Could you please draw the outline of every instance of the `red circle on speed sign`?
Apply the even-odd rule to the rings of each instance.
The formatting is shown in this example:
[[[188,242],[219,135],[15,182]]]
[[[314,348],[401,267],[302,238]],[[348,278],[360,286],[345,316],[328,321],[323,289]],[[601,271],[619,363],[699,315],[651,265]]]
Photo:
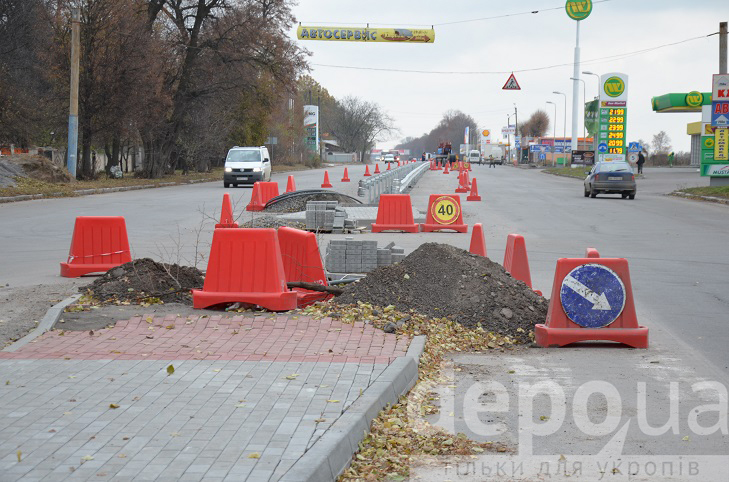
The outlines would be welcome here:
[[[439,224],[452,224],[460,217],[460,206],[452,196],[439,196],[431,205],[431,214],[435,222]]]

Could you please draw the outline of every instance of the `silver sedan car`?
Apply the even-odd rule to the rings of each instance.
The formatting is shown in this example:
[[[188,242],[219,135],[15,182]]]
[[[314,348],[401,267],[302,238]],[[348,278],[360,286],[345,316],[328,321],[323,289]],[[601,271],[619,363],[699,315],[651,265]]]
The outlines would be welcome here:
[[[634,174],[631,166],[625,162],[609,162],[603,161],[595,164],[584,181],[584,196],[594,198],[599,194],[621,194],[623,199],[627,198],[631,199],[635,198],[637,188]]]

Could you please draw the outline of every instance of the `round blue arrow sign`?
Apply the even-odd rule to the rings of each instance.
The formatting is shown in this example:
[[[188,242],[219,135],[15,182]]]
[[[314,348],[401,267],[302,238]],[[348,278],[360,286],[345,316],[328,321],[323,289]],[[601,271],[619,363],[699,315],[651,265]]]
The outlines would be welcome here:
[[[603,142],[598,145],[598,151],[601,152],[606,152],[608,147],[606,143]]]
[[[586,328],[599,328],[607,326],[616,320],[624,309],[626,297],[625,287],[619,276],[612,270],[602,265],[596,264],[585,264],[574,268],[562,281],[560,292],[560,300],[565,313],[574,323]]]

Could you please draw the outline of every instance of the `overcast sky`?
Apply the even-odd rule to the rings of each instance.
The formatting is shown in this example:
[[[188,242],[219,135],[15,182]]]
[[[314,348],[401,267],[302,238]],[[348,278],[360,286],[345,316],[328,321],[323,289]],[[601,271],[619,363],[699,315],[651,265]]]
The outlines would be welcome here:
[[[312,76],[337,98],[351,95],[379,103],[394,119],[400,134],[377,146],[389,148],[406,136],[419,136],[431,130],[448,109],[458,109],[474,117],[481,127],[500,132],[517,103],[519,120],[525,120],[537,109],[544,109],[553,121],[555,109],[545,101],[557,102],[557,136],[562,136],[564,117],[564,97],[551,92],[560,91],[567,93],[567,136],[571,131],[572,76],[576,23],[565,14],[565,0],[524,0],[519,2],[484,0],[370,0],[358,2],[337,0],[301,0],[294,12],[302,25],[370,26],[435,27],[436,39],[434,44],[403,44],[303,41],[299,44],[311,52]],[[595,0],[592,14],[580,24],[581,69],[597,73],[624,72],[630,76],[627,126],[628,140],[649,140],[661,129],[668,133],[675,151],[690,151],[690,139],[686,132],[686,123],[700,120],[700,114],[655,114],[651,108],[651,97],[673,92],[711,91],[711,75],[717,73],[719,65],[719,36],[704,37],[719,31],[719,21],[729,21],[729,0],[610,0],[599,3]],[[323,65],[447,72],[508,72],[482,75],[407,73],[332,68]],[[592,99],[597,93],[597,77],[581,74],[585,82],[587,99]],[[501,90],[513,70],[522,91]],[[628,56],[621,55],[695,38],[703,38]],[[579,83],[580,121],[578,135],[582,135],[583,84]],[[475,19],[532,11],[539,12],[484,20]],[[448,25],[437,25],[464,20],[473,21]]]

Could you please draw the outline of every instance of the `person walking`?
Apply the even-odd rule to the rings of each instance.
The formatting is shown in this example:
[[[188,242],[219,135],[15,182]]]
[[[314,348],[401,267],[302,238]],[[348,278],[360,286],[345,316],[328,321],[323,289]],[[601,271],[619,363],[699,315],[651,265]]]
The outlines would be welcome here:
[[[423,151],[421,161],[424,162],[426,161],[426,153],[424,152]]]
[[[644,156],[642,151],[641,151],[638,156],[637,164],[638,168],[638,174],[642,174],[643,172],[643,166],[646,160]]]
[[[489,158],[489,168],[494,167],[495,169],[496,165],[495,159],[492,154]]]

